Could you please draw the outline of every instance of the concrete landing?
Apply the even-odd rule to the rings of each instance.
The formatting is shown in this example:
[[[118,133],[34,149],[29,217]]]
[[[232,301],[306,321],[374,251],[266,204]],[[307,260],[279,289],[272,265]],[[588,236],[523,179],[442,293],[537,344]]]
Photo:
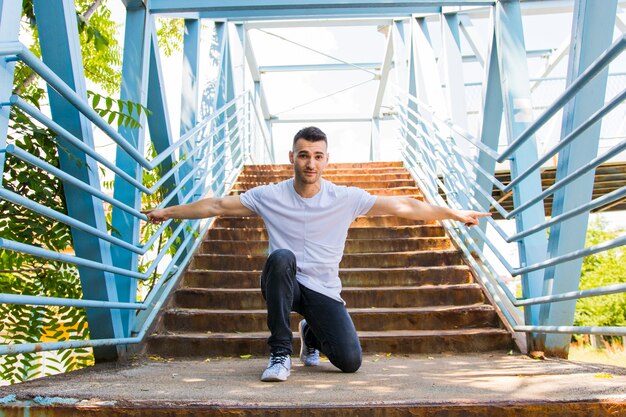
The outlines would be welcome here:
[[[361,370],[354,374],[343,374],[326,361],[318,367],[303,367],[295,357],[289,381],[282,383],[263,383],[258,380],[267,362],[267,358],[212,358],[202,361],[139,358],[124,364],[106,364],[71,373],[0,388],[0,415],[44,415],[76,415],[81,411],[100,412],[104,415],[123,415],[129,411],[133,415],[280,415],[394,416],[407,415],[466,416],[471,415],[496,416],[626,416],[626,368],[568,362],[563,360],[534,360],[524,356],[497,352],[488,354],[420,355],[366,355]]]

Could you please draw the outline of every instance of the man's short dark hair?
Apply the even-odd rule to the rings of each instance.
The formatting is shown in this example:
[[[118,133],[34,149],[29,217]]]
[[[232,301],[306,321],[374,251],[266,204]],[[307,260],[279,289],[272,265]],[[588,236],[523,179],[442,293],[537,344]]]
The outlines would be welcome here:
[[[322,130],[318,128],[313,126],[309,126],[302,129],[298,131],[294,137],[293,144],[295,144],[298,139],[304,139],[311,142],[324,141],[328,145],[326,134]]]

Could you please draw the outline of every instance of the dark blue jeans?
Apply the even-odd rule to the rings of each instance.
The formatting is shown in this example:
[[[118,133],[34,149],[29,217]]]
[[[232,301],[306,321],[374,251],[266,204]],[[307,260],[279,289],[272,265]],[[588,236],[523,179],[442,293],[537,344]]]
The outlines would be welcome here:
[[[271,353],[291,354],[293,338],[290,326],[290,312],[294,311],[304,316],[308,325],[304,332],[307,345],[314,347],[326,355],[332,364],[344,372],[357,372],[363,359],[361,348],[354,325],[343,303],[300,285],[296,279],[296,257],[290,250],[280,249],[270,254],[264,266],[261,278],[261,289],[267,305],[268,315],[267,323],[271,334],[268,340]]]

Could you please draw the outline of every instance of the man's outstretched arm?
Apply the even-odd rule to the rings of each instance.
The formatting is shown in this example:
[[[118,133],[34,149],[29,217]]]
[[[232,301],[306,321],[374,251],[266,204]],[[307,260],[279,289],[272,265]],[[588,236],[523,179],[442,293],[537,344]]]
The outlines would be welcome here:
[[[173,206],[160,209],[145,210],[141,212],[146,214],[150,223],[159,223],[171,219],[195,219],[212,217],[217,216],[249,216],[255,214],[241,203],[239,196],[229,196],[221,198],[206,198],[189,204]]]
[[[491,216],[490,213],[481,212],[470,210],[458,210],[445,207],[437,206],[408,197],[390,197],[378,196],[374,204],[367,214],[368,216],[381,215],[392,215],[415,220],[440,220],[449,219],[458,221],[463,223],[467,226],[473,226],[478,225],[479,217]]]

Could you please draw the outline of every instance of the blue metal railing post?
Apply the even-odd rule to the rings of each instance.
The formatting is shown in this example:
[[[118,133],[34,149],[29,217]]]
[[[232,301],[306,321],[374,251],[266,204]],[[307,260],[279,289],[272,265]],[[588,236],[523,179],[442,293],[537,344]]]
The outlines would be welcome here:
[[[445,76],[444,81],[446,86],[445,93],[449,117],[454,125],[459,126],[466,131],[468,127],[466,100],[465,97],[465,85],[463,77],[463,72],[458,69],[463,67],[462,59],[459,20],[457,13],[441,13],[442,47],[442,55],[444,71]],[[470,155],[471,145],[460,137],[452,129],[449,134],[450,138],[450,145],[456,148],[460,148],[464,154]],[[461,206],[466,209],[470,208],[468,199],[459,195]],[[451,155],[459,166],[466,166],[465,161],[455,155]],[[470,181],[464,176],[460,179],[464,184],[466,189],[470,188]]]
[[[171,127],[167,101],[165,94],[165,82],[162,71],[158,47],[158,41],[156,31],[152,20],[150,56],[148,90],[147,103],[151,113],[148,117],[148,127],[150,131],[150,137],[157,154],[161,154],[169,148],[174,142]],[[174,172],[171,177],[167,179],[162,186],[166,195],[178,185],[179,179],[192,169],[190,164],[185,164],[184,167],[190,167],[184,171],[182,165],[180,169]],[[158,170],[161,177],[165,176],[169,172],[174,169],[175,163],[174,157],[170,155],[159,165]],[[183,199],[183,195],[179,192],[171,199],[171,204],[176,205],[180,204]]]
[[[125,30],[124,49],[122,68],[121,100],[128,100],[146,106],[147,102],[148,80],[148,68],[150,61],[151,24],[149,15],[142,3],[137,5],[127,5]],[[113,234],[119,234],[119,238],[135,245],[139,245],[140,225],[139,219],[115,207],[112,211],[112,218]],[[142,196],[140,191],[126,180],[116,175],[114,182],[114,199],[140,210]],[[143,113],[140,118],[141,126],[137,128],[123,125],[119,127],[118,132],[132,148],[136,149],[138,153],[143,154],[145,141],[145,123],[146,117]],[[116,166],[139,182],[143,182],[143,169],[139,166],[138,162],[122,149],[118,148],[116,155]],[[138,255],[118,246],[112,248],[114,266],[132,270],[138,270]],[[136,301],[137,279],[118,279],[118,299],[123,302],[132,302]],[[124,336],[128,337],[134,324],[135,314],[125,310],[122,314],[124,329]]]
[[[193,128],[196,124],[198,112],[198,96],[199,86],[198,79],[199,75],[200,53],[200,34],[201,24],[199,19],[185,19],[184,24],[183,57],[181,91],[180,134],[182,136]],[[199,161],[202,157],[201,152],[193,157],[194,163],[189,165],[179,173],[184,177]],[[191,158],[190,154],[196,143],[189,143],[182,147],[180,151],[182,156],[186,158]],[[185,184],[185,189],[189,190],[194,186],[195,178]]]
[[[217,78],[216,99],[213,108],[216,109],[220,108],[229,101],[228,96],[228,85],[231,80],[229,79],[231,75],[228,69],[229,56],[228,37],[228,22],[215,22],[215,29],[217,33],[218,50],[220,51],[219,64],[219,73]],[[222,167],[226,164],[223,159],[214,163],[212,174],[214,181],[214,186],[213,191],[215,195],[221,195],[223,192],[223,187],[224,171]],[[214,143],[213,150],[214,154],[221,154],[225,149],[224,139],[226,135],[223,129],[213,137]],[[221,114],[216,121],[217,126],[223,124],[227,115]]]
[[[600,8],[594,2],[587,0],[577,0],[574,7],[571,46],[569,55],[568,86],[611,45],[618,0],[606,0]],[[564,108],[561,138],[565,137],[604,105],[608,75],[608,67],[584,87]],[[601,123],[597,123],[559,152],[556,176],[556,182],[565,177],[590,161],[597,155],[601,127]],[[550,229],[548,256],[552,258],[573,252],[584,248],[589,215],[588,211],[573,218],[554,225]],[[591,200],[594,182],[594,172],[590,171],[555,192],[551,214],[553,218],[587,203]],[[582,265],[582,258],[560,264],[545,270],[544,287],[544,296],[578,290]],[[540,318],[540,325],[555,326],[569,326],[573,324],[576,305],[575,300],[556,303],[549,303],[541,305]],[[567,357],[571,338],[567,335],[546,335],[543,349],[552,356]]]
[[[521,134],[532,120],[532,108],[520,5],[518,0],[496,3],[494,24],[502,85],[504,112],[508,139],[510,143]],[[545,260],[547,242],[544,234],[536,233],[520,241],[518,245],[521,265],[533,264]],[[513,178],[536,160],[538,153],[536,141],[532,138],[521,146],[511,161],[511,177]],[[541,192],[541,179],[538,171],[520,183],[513,191],[513,199],[516,206],[525,202]],[[545,216],[543,204],[538,202],[516,218],[517,229],[522,230],[544,221]],[[543,273],[539,271],[522,275],[522,292],[524,297],[534,297],[542,294]],[[537,324],[539,309],[536,305],[524,310],[526,324]],[[529,349],[534,349],[536,335],[530,334],[528,342]]]
[[[483,92],[483,101],[481,129],[479,133],[480,141],[490,149],[497,150],[499,142],[503,110],[502,92],[496,39],[495,32],[492,32],[485,68],[485,79]],[[494,185],[487,176],[479,174],[475,168],[476,183],[473,188],[472,193],[479,203],[482,210],[488,210],[491,205],[487,197],[482,195],[478,190],[484,190],[490,195]],[[477,158],[477,163],[484,172],[491,175],[495,174],[496,160],[480,149]],[[472,231],[472,236],[474,237],[479,248],[483,249],[484,241]],[[487,222],[482,222],[479,226],[483,232],[486,232]]]
[[[73,1],[51,2],[44,0],[35,0],[34,5],[35,14],[38,18],[38,27],[43,60],[58,76],[86,102],[87,95],[82,63],[75,10]],[[103,207],[92,195],[69,184],[64,185],[68,215],[103,232],[107,231]],[[49,86],[50,109],[54,120],[68,131],[93,148],[93,137],[91,127],[77,109]],[[62,139],[58,139],[61,144],[58,148],[60,166],[63,171],[97,189],[100,187],[97,164],[74,146]],[[113,274],[82,267],[78,267],[84,296],[88,299],[117,302],[118,298],[116,283]],[[91,338],[115,338],[123,336],[123,328],[119,310],[86,309]],[[111,249],[110,244],[78,229],[71,228],[75,252],[77,256],[106,264],[112,265]],[[109,347],[94,348],[95,360],[109,360],[117,357],[117,349]]]
[[[0,0],[0,39],[6,42],[17,42],[19,38],[20,21],[22,10],[22,1],[6,0]],[[13,88],[15,61],[6,58],[9,57],[0,57],[0,103],[8,103]],[[0,168],[4,173],[5,151],[10,114],[10,105],[0,105]],[[0,178],[0,186],[2,183],[2,178]]]

